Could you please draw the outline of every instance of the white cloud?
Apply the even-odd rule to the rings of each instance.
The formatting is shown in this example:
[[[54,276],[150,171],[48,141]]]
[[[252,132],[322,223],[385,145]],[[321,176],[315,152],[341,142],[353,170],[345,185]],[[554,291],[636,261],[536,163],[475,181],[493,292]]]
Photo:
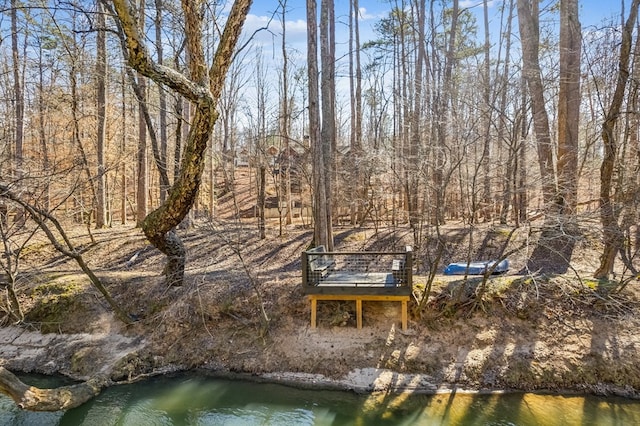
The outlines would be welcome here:
[[[300,34],[306,34],[307,30],[307,24],[306,20],[298,19],[299,20],[292,21],[288,21],[286,22],[287,28],[287,33],[291,35]]]
[[[483,0],[463,0],[459,2],[459,8],[462,9],[469,9],[477,7],[482,7],[483,5]],[[491,8],[497,3],[496,0],[489,0],[487,3],[488,8]]]
[[[459,2],[459,7],[462,8],[470,8],[478,6],[482,4],[482,2],[477,0],[461,0],[463,1]]]
[[[360,7],[359,10],[359,16],[360,20],[377,20],[386,17],[388,13],[386,11],[377,13],[369,13],[365,7]]]
[[[260,16],[253,14],[248,14],[245,21],[244,26],[247,28],[257,29],[258,28],[267,25],[269,22],[269,17],[265,16]]]
[[[269,32],[275,35],[281,34],[282,30],[281,22],[277,16],[274,17],[262,15],[249,14],[245,20],[244,27],[246,33],[252,33],[261,28],[268,28]],[[300,19],[290,20],[286,21],[286,25],[287,37],[293,37],[306,34],[307,26],[306,20]]]

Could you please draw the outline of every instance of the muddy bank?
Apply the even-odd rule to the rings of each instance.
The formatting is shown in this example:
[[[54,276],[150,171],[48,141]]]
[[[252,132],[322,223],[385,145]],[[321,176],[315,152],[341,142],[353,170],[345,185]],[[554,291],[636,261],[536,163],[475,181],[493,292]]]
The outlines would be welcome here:
[[[539,323],[534,331],[503,322],[493,323],[496,318],[477,317],[462,321],[455,321],[421,332],[414,327],[404,334],[398,332],[393,304],[379,306],[366,310],[377,317],[359,331],[353,326],[327,326],[312,330],[300,320],[289,320],[270,331],[268,337],[247,339],[240,329],[224,334],[190,331],[189,346],[175,344],[186,336],[173,336],[169,351],[157,351],[167,347],[169,335],[146,337],[131,330],[123,329],[102,334],[42,334],[17,327],[0,328],[2,365],[14,371],[62,374],[83,381],[96,374],[108,375],[114,382],[127,382],[155,375],[191,370],[214,376],[276,382],[299,387],[349,390],[361,393],[406,391],[420,393],[529,391],[569,393],[590,393],[638,398],[638,340],[631,328],[618,328],[610,321],[601,322],[569,320]],[[556,331],[554,336],[547,335],[549,329]],[[204,346],[208,357],[203,357]]]

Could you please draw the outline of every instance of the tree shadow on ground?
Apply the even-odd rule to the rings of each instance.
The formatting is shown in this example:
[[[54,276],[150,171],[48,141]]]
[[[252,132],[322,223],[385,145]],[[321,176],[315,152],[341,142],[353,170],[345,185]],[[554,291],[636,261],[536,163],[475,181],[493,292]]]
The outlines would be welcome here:
[[[564,274],[569,270],[572,256],[578,239],[580,238],[580,234],[577,229],[569,232],[558,227],[550,226],[544,226],[533,251],[527,261],[525,268],[519,271],[519,274],[544,273],[547,274]]]

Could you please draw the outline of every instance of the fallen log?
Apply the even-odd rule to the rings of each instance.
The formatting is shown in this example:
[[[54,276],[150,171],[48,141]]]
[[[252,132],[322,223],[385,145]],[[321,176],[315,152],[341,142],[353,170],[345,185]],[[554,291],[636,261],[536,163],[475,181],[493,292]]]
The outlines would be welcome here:
[[[57,411],[70,409],[81,405],[98,395],[104,387],[105,387],[111,382],[107,377],[95,377],[81,383],[50,389],[43,389],[28,385],[23,382],[16,376],[4,367],[0,367],[0,392],[10,397],[20,408],[31,411]]]

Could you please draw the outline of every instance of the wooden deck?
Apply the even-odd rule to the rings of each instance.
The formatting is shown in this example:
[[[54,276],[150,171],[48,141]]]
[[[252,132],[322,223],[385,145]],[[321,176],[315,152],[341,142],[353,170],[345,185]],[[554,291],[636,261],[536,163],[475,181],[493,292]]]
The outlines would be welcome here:
[[[302,253],[302,273],[303,289],[311,302],[311,328],[317,327],[317,301],[356,301],[356,320],[358,328],[362,328],[362,301],[389,301],[401,303],[402,315],[401,321],[403,330],[407,329],[407,305],[412,292],[412,249],[408,246],[405,252],[326,252],[322,246]]]
[[[335,271],[328,274],[318,285],[322,287],[333,286],[358,287],[396,287],[396,281],[392,273],[376,272],[355,272]]]

